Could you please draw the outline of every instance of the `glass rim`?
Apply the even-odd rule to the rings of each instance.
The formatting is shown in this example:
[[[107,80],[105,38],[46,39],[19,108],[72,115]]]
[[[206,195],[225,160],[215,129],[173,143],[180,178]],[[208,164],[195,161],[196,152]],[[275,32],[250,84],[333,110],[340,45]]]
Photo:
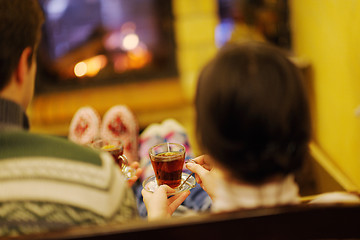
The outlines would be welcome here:
[[[112,149],[118,149],[116,148],[124,149],[124,145],[121,139],[112,138],[110,139],[102,139],[100,138],[95,140],[90,143],[90,146],[94,148],[101,149],[103,150],[103,147],[106,146],[111,145],[115,147]],[[102,146],[100,147],[96,145],[100,143],[106,143]],[[115,145],[114,142],[111,141],[117,141]]]
[[[180,151],[176,151],[177,152],[180,154],[175,154],[177,155],[181,155],[183,154],[185,155],[186,150],[184,146],[183,145],[178,143],[165,142],[163,143],[162,143],[155,145],[150,148],[148,152],[150,156],[154,156],[155,158],[156,154],[152,153],[152,151],[153,149],[163,145],[167,146],[168,145],[175,145],[179,147],[180,149]],[[169,158],[173,158],[176,155],[172,155],[170,156],[158,156],[158,158],[162,158],[165,159]],[[171,152],[175,152],[175,151],[171,151]]]

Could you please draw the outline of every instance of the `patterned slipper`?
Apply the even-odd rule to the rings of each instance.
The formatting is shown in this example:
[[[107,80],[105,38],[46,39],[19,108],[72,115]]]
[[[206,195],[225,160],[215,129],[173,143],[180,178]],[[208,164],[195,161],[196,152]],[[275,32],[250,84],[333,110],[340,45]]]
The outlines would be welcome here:
[[[85,145],[89,144],[99,137],[100,122],[101,120],[99,115],[96,110],[91,107],[83,107],[78,110],[74,115],[70,123],[68,139],[78,144]]]
[[[123,105],[116,105],[108,110],[105,114],[100,128],[100,134],[101,138],[105,140],[120,139],[124,146],[124,155],[127,157],[129,164],[133,163],[138,161],[138,136],[139,130],[138,123],[134,115],[129,108]]]

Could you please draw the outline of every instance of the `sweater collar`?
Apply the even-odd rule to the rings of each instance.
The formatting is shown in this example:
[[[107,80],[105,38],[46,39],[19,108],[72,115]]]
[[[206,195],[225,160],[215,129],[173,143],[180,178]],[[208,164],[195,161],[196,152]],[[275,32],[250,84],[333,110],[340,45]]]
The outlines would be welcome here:
[[[248,209],[262,207],[272,207],[280,205],[296,204],[299,203],[299,189],[294,179],[294,175],[290,175],[279,181],[265,183],[261,185],[254,185],[231,183],[227,182],[223,179],[219,179],[219,187],[218,189],[220,197],[213,202],[212,211],[216,212],[223,211],[230,211],[236,209]]]
[[[20,105],[10,100],[2,98],[0,98],[0,128],[1,130],[6,129],[21,129],[28,130],[29,128],[29,123],[28,118],[26,114]]]

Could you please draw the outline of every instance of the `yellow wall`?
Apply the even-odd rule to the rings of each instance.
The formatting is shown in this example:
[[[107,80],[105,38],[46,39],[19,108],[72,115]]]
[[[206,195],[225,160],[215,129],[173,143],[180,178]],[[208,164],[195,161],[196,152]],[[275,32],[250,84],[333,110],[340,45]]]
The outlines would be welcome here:
[[[217,50],[215,43],[215,29],[218,23],[217,2],[216,0],[173,0],[173,11],[175,20],[174,23],[176,47],[177,59],[177,64],[179,72],[179,76],[184,92],[186,98],[191,101],[194,96],[198,74],[204,64],[208,62],[215,54]]]
[[[300,57],[307,59],[313,67],[314,75],[315,103],[315,125],[316,141],[323,150],[334,162],[355,184],[358,190],[360,189],[360,114],[356,115],[356,110],[360,104],[360,0],[290,0],[293,40],[293,50]]]

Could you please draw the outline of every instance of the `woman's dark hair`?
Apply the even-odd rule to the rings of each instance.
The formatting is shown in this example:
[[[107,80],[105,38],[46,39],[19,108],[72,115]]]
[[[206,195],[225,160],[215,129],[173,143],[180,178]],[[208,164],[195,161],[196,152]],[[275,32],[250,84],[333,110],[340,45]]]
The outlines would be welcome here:
[[[41,35],[41,26],[44,20],[44,16],[37,0],[0,0],[0,90],[2,90],[8,83],[12,74],[18,63],[23,50],[27,47],[32,47],[32,53],[28,60],[29,67],[31,66],[33,55],[34,57]]]
[[[199,78],[195,102],[197,114],[196,125],[198,141],[205,152],[212,156],[232,173],[237,179],[254,183],[260,183],[275,175],[286,175],[300,168],[308,152],[308,145],[311,135],[311,122],[307,96],[303,85],[301,73],[295,65],[289,61],[282,51],[272,46],[262,43],[247,42],[240,45],[231,44],[222,48],[214,59],[204,67]]]

